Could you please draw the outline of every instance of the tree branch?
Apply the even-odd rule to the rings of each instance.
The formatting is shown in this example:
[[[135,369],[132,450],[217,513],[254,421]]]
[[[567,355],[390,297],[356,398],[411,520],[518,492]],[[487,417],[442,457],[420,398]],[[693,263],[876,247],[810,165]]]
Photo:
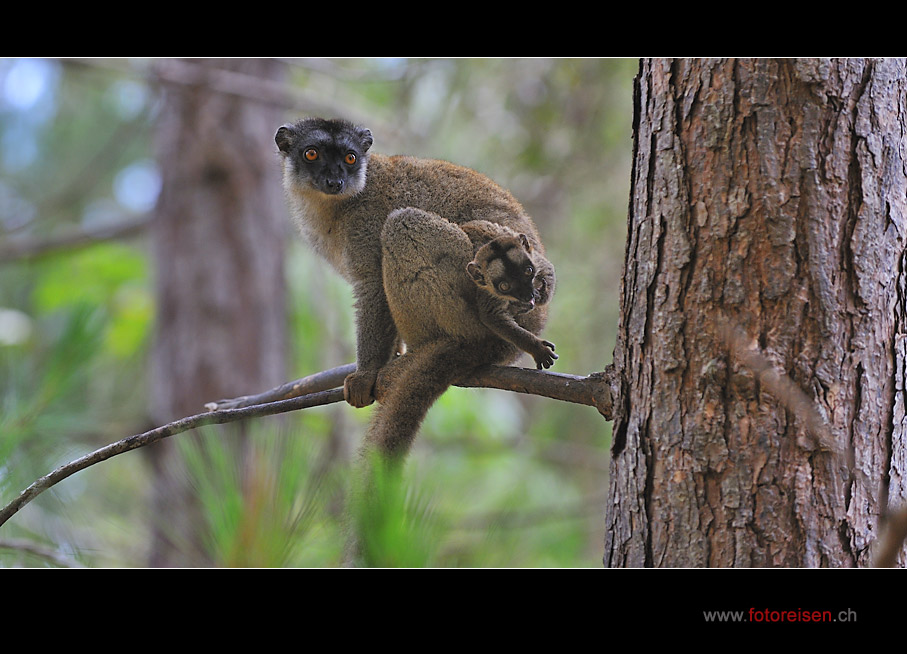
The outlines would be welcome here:
[[[170,436],[207,425],[228,423],[249,418],[278,414],[343,401],[342,380],[355,369],[355,364],[347,364],[294,381],[258,394],[210,403],[206,405],[207,412],[183,418],[140,434],[130,436],[101,448],[60,467],[35,481],[0,511],[0,526],[39,494],[79,471],[123,453],[154,443]],[[487,365],[456,385],[467,387],[487,387],[537,395],[595,407],[607,419],[611,419],[612,387],[615,381],[613,369],[583,377],[537,370]]]
[[[247,395],[229,399],[224,399],[205,404],[205,408],[209,411],[220,411],[270,403],[299,397],[304,395],[341,387],[346,376],[355,371],[356,367],[355,362],[316,373],[312,375],[286,383],[282,385],[254,395]]]
[[[609,365],[604,371],[593,373],[585,377],[541,370],[503,366],[484,366],[455,385],[462,387],[484,387],[542,396],[567,402],[595,407],[606,420],[613,420],[614,399],[618,390],[617,379],[613,367]]]
[[[613,397],[616,392],[616,382],[612,367],[608,366],[605,371],[594,373],[586,377],[540,370],[505,366],[490,365],[481,367],[468,377],[459,381],[456,386],[467,388],[478,387],[491,388],[541,396],[568,402],[595,407],[607,421],[613,418]],[[204,407],[211,411],[238,408],[288,399],[342,385],[346,376],[355,370],[355,364],[351,363],[299,379],[261,393],[208,403]]]
[[[339,388],[290,399],[242,408],[203,413],[181,419],[143,433],[131,436],[103,447],[58,468],[47,475],[38,479],[21,492],[19,496],[0,511],[0,527],[25,505],[46,490],[75,473],[120,454],[154,443],[170,436],[207,425],[228,423],[244,419],[282,413],[337,402],[343,399],[342,389]]]
[[[139,232],[147,226],[150,219],[147,214],[136,218],[124,219],[120,223],[73,231],[64,234],[45,237],[22,237],[0,242],[0,263],[6,263],[22,259],[33,259],[62,250],[70,250],[91,245],[98,242],[116,239]]]

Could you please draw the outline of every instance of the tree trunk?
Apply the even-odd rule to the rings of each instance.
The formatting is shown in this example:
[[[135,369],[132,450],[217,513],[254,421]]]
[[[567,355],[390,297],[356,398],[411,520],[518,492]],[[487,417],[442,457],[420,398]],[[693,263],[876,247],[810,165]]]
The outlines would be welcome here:
[[[188,69],[199,75],[197,86],[167,87],[159,121],[156,143],[163,184],[152,231],[157,288],[157,323],[152,355],[152,420],[156,425],[203,411],[205,402],[261,390],[285,381],[285,291],[282,253],[287,225],[273,145],[273,133],[282,118],[279,109],[209,89],[206,76],[225,70],[267,79],[280,79],[284,65],[267,59],[185,62]],[[198,528],[191,493],[174,443],[165,441],[152,448],[156,475],[153,516],[156,526],[152,546],[151,565],[196,565],[209,563],[196,545]]]
[[[879,534],[880,517],[907,499],[904,387],[907,352],[907,72],[904,60],[648,60],[642,62],[636,84],[633,169],[619,331],[613,362],[622,375],[622,408],[615,424],[604,562],[606,566],[832,566],[864,566],[872,563],[871,546]],[[793,400],[802,392],[843,451],[843,457],[821,449],[810,434],[810,414]],[[726,324],[745,335],[746,346],[736,356],[728,346]],[[749,355],[761,357],[768,371],[747,364]],[[788,381],[795,392],[778,392],[779,381]]]

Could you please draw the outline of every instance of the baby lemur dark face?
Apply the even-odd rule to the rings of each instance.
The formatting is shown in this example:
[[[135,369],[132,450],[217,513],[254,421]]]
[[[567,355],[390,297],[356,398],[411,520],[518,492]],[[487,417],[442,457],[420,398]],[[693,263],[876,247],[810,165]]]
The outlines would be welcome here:
[[[505,236],[497,238],[484,245],[477,251],[474,261],[467,265],[467,272],[478,286],[492,295],[510,304],[514,314],[521,314],[532,310],[540,299],[539,287],[536,281],[537,268],[530,255],[531,249],[530,243],[525,235],[521,234],[517,236]]]
[[[286,162],[287,169],[294,177],[293,182],[302,187],[309,188],[328,195],[350,195],[360,192],[365,184],[368,153],[373,141],[370,131],[353,125],[344,121],[310,118],[280,127],[275,136],[275,141]]]

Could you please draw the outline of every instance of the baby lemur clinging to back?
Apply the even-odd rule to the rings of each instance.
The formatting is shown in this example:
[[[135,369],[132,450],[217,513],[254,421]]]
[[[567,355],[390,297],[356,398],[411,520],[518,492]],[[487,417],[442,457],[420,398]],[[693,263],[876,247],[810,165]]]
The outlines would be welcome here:
[[[484,221],[471,221],[461,226],[473,245],[475,258],[465,266],[468,275],[481,291],[475,296],[480,319],[491,331],[533,356],[538,368],[549,368],[558,356],[553,353],[554,345],[520,326],[516,317],[548,303],[553,295],[556,283],[553,264],[534,251],[526,235],[516,233],[504,226]]]
[[[484,323],[477,302],[480,289],[465,271],[475,254],[473,244],[459,225],[476,220],[496,224],[523,235],[536,257],[544,258],[544,249],[533,221],[511,194],[480,173],[448,162],[369,153],[373,140],[370,131],[344,121],[310,118],[280,127],[275,136],[283,167],[284,185],[294,217],[307,241],[351,283],[356,301],[357,370],[344,381],[344,397],[356,407],[372,404],[379,370],[389,384],[369,431],[368,441],[388,456],[405,454],[427,409],[447,387],[478,365],[510,362],[519,355],[519,348]],[[521,328],[538,335],[547,320],[546,303],[537,304],[512,318]],[[401,336],[409,349],[404,356],[393,358]]]

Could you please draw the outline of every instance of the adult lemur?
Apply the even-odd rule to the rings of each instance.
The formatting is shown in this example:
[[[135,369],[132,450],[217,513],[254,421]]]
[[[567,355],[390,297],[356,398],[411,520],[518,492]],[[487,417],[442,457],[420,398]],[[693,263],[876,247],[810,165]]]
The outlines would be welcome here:
[[[356,408],[372,404],[379,370],[388,390],[382,398],[366,439],[387,456],[405,455],[428,408],[448,386],[477,366],[492,363],[510,363],[520,354],[518,347],[484,324],[476,298],[483,291],[465,270],[476,254],[472,241],[458,225],[475,221],[497,224],[523,236],[536,259],[544,260],[544,249],[533,221],[511,194],[480,173],[443,161],[368,153],[374,139],[369,130],[344,121],[310,118],[280,127],[274,137],[281,155],[285,188],[291,210],[304,236],[352,285],[356,303],[357,370],[344,380],[344,397]],[[548,317],[545,302],[537,302],[532,308],[511,317],[524,329],[538,335]],[[400,337],[407,344],[407,354],[394,358]]]

